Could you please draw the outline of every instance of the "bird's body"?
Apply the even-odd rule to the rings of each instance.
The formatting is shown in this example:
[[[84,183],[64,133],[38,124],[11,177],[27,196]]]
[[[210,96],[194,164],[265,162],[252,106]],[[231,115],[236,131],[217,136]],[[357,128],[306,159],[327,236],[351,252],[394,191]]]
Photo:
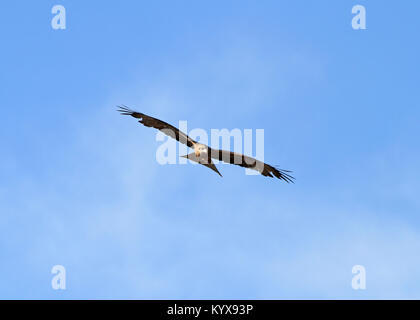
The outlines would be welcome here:
[[[199,143],[195,143],[193,146],[194,152],[196,157],[199,158],[201,157],[199,156],[206,157],[204,156],[208,155],[208,147],[206,145]]]
[[[175,127],[163,121],[146,115],[132,110],[124,106],[120,106],[118,111],[124,115],[129,115],[135,118],[140,119],[139,122],[146,126],[155,128],[161,131],[165,134],[171,137],[193,149],[194,152],[184,156],[181,156],[208,167],[217,173],[222,176],[211,159],[216,159],[231,164],[233,164],[260,172],[263,176],[274,177],[288,182],[293,182],[293,177],[289,175],[290,171],[276,168],[251,157],[241,154],[225,150],[213,149],[206,145],[198,142],[192,139],[186,134]]]

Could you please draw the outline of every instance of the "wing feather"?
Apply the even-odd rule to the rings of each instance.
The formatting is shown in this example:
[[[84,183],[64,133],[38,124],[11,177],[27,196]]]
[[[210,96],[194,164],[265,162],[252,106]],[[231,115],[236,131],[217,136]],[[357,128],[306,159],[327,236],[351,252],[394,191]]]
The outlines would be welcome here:
[[[217,159],[226,163],[237,165],[246,168],[258,171],[264,176],[271,177],[275,177],[282,180],[286,181],[288,183],[293,183],[294,177],[290,176],[291,171],[280,169],[265,163],[254,158],[237,153],[229,151],[223,150],[209,149],[211,158]]]
[[[192,147],[197,142],[192,139],[186,134],[175,127],[163,121],[144,114],[139,112],[134,111],[123,105],[124,106],[119,106],[117,111],[124,115],[129,115],[135,118],[140,119],[139,122],[143,124],[144,126],[148,127],[152,127],[157,129],[163,132],[163,133],[180,142],[187,145],[188,147]]]

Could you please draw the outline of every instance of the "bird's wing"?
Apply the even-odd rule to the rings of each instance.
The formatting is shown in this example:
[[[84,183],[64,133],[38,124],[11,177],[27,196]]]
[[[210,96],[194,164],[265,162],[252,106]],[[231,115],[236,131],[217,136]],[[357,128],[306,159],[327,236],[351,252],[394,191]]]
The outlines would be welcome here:
[[[148,127],[152,127],[157,129],[161,131],[165,134],[188,146],[188,147],[192,147],[197,142],[192,139],[186,134],[175,127],[165,122],[160,120],[132,110],[124,106],[118,106],[118,110],[121,114],[125,115],[129,115],[135,118],[140,119],[139,122],[143,124],[144,126]]]
[[[264,176],[271,177],[275,176],[277,178],[283,180],[287,182],[293,182],[294,177],[290,176],[291,171],[285,170],[280,169],[267,164],[254,158],[237,153],[229,151],[223,150],[211,149],[209,150],[211,158],[217,159],[224,162],[231,164],[239,165],[239,166],[255,170],[259,172]]]

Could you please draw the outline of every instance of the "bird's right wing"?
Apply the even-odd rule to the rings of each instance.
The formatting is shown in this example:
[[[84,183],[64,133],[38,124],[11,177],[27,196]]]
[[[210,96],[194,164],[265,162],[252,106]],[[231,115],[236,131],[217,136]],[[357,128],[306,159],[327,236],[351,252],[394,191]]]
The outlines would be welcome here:
[[[197,142],[192,139],[186,134],[175,127],[163,121],[132,110],[124,106],[118,106],[119,109],[117,111],[124,115],[129,115],[135,118],[140,119],[139,122],[143,124],[144,126],[148,127],[152,127],[157,129],[163,132],[163,133],[180,142],[187,145],[188,147],[192,147]]]

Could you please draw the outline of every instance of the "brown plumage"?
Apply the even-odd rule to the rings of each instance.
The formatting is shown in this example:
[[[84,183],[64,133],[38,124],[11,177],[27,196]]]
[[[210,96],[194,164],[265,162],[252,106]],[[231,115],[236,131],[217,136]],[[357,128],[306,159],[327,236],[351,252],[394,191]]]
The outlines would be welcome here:
[[[211,158],[220,160],[226,163],[233,164],[246,168],[255,170],[259,172],[264,176],[271,177],[275,177],[279,179],[283,180],[287,182],[293,182],[294,177],[290,176],[291,171],[287,170],[280,169],[267,164],[254,158],[240,154],[231,151],[221,150],[217,150],[209,148],[210,152]]]
[[[160,120],[135,111],[131,110],[125,106],[119,106],[117,111],[124,115],[129,115],[140,120],[137,122],[141,123],[147,127],[152,127],[157,129],[161,131],[165,134],[188,146],[189,147],[193,147],[196,142],[187,135],[181,131],[177,128],[165,122]]]
[[[264,176],[277,178],[286,181],[287,183],[292,182],[294,178],[290,175],[291,171],[279,169],[254,158],[233,152],[224,150],[213,149],[192,139],[186,134],[175,127],[163,121],[132,110],[124,106],[119,106],[117,111],[124,115],[129,115],[140,120],[138,121],[146,126],[155,128],[161,131],[165,134],[194,149],[193,153],[183,156],[184,157],[208,167],[217,173],[222,176],[211,159],[216,159],[230,164],[234,164],[246,168],[255,170]]]

